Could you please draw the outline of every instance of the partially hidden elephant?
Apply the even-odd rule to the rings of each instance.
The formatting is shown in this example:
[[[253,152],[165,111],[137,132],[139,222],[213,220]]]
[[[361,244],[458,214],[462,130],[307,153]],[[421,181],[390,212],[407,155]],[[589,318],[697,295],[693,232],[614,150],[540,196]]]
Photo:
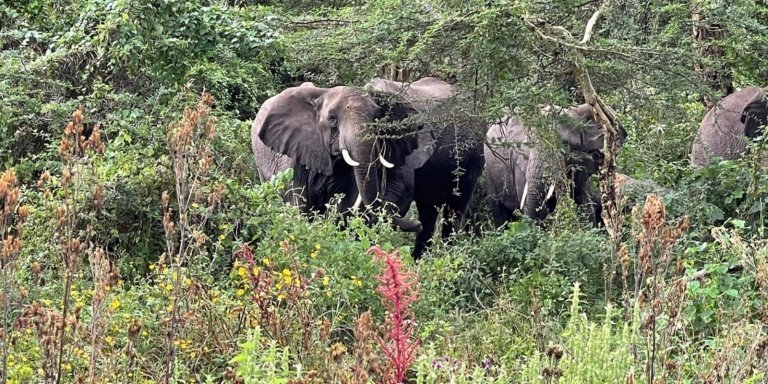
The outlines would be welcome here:
[[[706,115],[700,124],[699,129],[691,150],[691,162],[693,167],[697,168],[705,166],[715,158],[730,160],[735,160],[740,158],[747,152],[750,140],[758,135],[757,127],[764,124],[766,113],[766,109],[763,96],[766,91],[751,85],[721,99]]]
[[[741,112],[740,122],[744,125],[744,135],[751,140],[763,135],[765,126],[768,124],[768,88],[764,88],[754,96]]]
[[[442,124],[428,118],[457,94],[453,86],[436,78],[424,78],[409,84],[374,78],[364,89],[346,86],[323,88],[307,83],[283,91],[265,102],[254,120],[251,133],[252,145],[261,180],[267,180],[283,169],[294,168],[294,177],[291,187],[298,191],[285,195],[295,203],[303,201],[306,210],[319,210],[334,193],[345,193],[339,209],[344,210],[359,204],[366,210],[383,207],[402,231],[418,232],[412,254],[416,260],[420,257],[432,236],[435,218],[431,214],[435,204],[447,204],[461,216],[465,210],[483,167],[481,136],[475,146],[465,144],[480,125],[467,115],[463,120]],[[414,200],[419,211],[419,220],[409,220],[404,217]],[[451,194],[457,166],[463,172],[456,182],[460,197]]]
[[[520,219],[514,212],[518,210],[524,215],[536,220],[544,220],[556,207],[557,192],[569,191],[575,203],[581,206],[594,205],[588,182],[589,177],[596,172],[603,159],[604,131],[594,119],[590,105],[583,104],[566,109],[550,106],[542,108],[542,113],[550,117],[554,114],[558,121],[555,125],[557,135],[565,145],[565,151],[550,150],[540,143],[536,134],[517,116],[510,116],[491,126],[487,134],[485,147],[487,191],[494,225],[501,228],[506,222]],[[594,223],[599,219],[595,206],[587,212]],[[621,144],[626,140],[627,134],[622,125],[618,124]],[[567,186],[558,183],[567,178],[571,185]]]

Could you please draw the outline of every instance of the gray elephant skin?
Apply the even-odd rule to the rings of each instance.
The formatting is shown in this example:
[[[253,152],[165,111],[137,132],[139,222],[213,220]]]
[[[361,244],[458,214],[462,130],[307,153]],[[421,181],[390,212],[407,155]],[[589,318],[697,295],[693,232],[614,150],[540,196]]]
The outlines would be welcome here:
[[[589,176],[596,172],[603,159],[604,132],[593,118],[591,108],[587,103],[567,109],[548,107],[541,111],[551,117],[556,112],[555,128],[560,139],[566,146],[566,150],[562,152],[545,149],[538,141],[534,131],[528,128],[519,116],[506,117],[496,124],[492,125],[487,133],[485,151],[487,176],[486,176],[488,195],[494,225],[499,227],[510,221],[520,219],[515,213],[517,209],[524,215],[536,220],[544,219],[555,209],[557,191],[563,192],[570,189],[570,195],[578,205],[583,206],[593,202],[588,185]],[[627,133],[618,123],[621,143],[625,141]],[[596,206],[589,210],[590,219],[597,221]],[[567,177],[571,186],[557,185]]]
[[[393,223],[402,230],[418,232],[412,254],[418,260],[433,235],[439,206],[444,206],[461,222],[483,166],[481,125],[468,115],[459,113],[461,118],[448,122],[432,121],[431,116],[443,114],[457,93],[450,84],[435,78],[425,78],[409,84],[374,78],[364,89],[346,86],[323,88],[307,83],[283,91],[265,102],[254,120],[251,133],[252,145],[261,181],[268,180],[284,169],[293,168],[294,176],[285,200],[302,206],[305,211],[322,210],[334,193],[345,193],[338,210],[344,211],[358,203],[366,210],[384,207],[393,219]],[[413,201],[417,205],[419,220],[409,220],[404,217]],[[456,169],[463,171],[457,179]]]
[[[715,158],[734,160],[741,158],[748,150],[749,140],[759,135],[758,126],[765,125],[766,111],[764,94],[766,90],[752,86],[743,89],[721,99],[706,115],[702,121],[692,147],[691,156],[692,165],[697,168],[705,166]]]

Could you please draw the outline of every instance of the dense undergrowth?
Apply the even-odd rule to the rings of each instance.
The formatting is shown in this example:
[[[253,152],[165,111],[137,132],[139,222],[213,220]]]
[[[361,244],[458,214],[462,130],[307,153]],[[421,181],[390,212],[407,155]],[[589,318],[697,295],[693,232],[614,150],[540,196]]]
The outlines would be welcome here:
[[[284,87],[309,79],[324,85],[364,83],[385,65],[399,64],[416,76],[437,73],[475,91],[478,113],[494,116],[511,104],[523,115],[543,101],[579,102],[568,79],[556,67],[557,54],[542,52],[515,18],[548,12],[569,28],[581,29],[584,6],[565,1],[547,8],[535,2],[361,1],[318,2],[182,1],[41,0],[0,2],[0,234],[3,240],[0,255],[0,382],[221,383],[556,383],[658,382],[763,383],[768,369],[768,263],[763,228],[768,181],[758,164],[760,146],[740,161],[718,161],[695,171],[687,166],[690,141],[704,112],[698,101],[687,37],[687,9],[654,4],[650,14],[631,1],[611,9],[602,33],[617,55],[599,52],[589,59],[596,85],[616,108],[630,135],[618,161],[622,173],[656,182],[624,191],[625,224],[615,252],[605,229],[590,227],[566,198],[543,226],[523,219],[502,229],[491,229],[480,189],[473,218],[482,236],[460,233],[446,243],[438,240],[418,265],[408,256],[413,239],[382,221],[371,227],[355,217],[342,226],[334,215],[308,218],[282,202],[279,191],[291,175],[286,173],[271,182],[258,184],[250,147],[250,121],[262,101]],[[728,9],[732,31],[721,64],[732,67],[740,86],[764,77],[760,64],[765,28],[752,19],[766,15],[764,7],[746,1]],[[652,52],[643,64],[616,58],[633,49]]]

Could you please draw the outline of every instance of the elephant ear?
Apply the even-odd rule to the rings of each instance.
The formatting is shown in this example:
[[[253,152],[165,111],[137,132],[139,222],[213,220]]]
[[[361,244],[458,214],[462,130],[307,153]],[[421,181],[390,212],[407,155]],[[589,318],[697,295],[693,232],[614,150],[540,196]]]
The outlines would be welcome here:
[[[309,169],[328,175],[332,173],[332,159],[328,149],[325,144],[327,140],[322,135],[318,122],[318,110],[327,89],[315,87],[306,83],[298,87],[289,88],[266,101],[260,109],[253,123],[253,132],[257,133],[259,138],[266,146],[275,151],[292,158]]]
[[[744,123],[744,133],[748,138],[753,139],[759,136],[764,132],[758,128],[768,125],[768,99],[764,93],[760,92],[744,109],[741,114],[740,120],[743,125]]]

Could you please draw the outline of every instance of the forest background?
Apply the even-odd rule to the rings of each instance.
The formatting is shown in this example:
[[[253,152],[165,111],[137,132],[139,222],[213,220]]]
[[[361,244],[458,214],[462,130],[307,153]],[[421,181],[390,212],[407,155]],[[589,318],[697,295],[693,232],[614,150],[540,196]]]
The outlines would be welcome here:
[[[0,234],[4,240],[1,254],[0,382],[261,383],[360,383],[657,382],[760,383],[768,370],[768,261],[764,231],[768,184],[760,164],[761,147],[739,161],[717,161],[703,168],[692,170],[688,155],[700,121],[713,102],[743,86],[768,86],[768,5],[758,0],[643,0],[583,1],[475,0],[279,1],[217,0],[3,0],[0,5]],[[595,92],[616,111],[630,138],[618,152],[617,171],[643,181],[640,191],[627,191],[614,231],[589,225],[566,198],[543,228],[524,219],[498,231],[490,226],[482,189],[472,207],[482,237],[459,234],[450,245],[438,241],[417,265],[408,256],[412,238],[381,223],[371,228],[356,219],[342,229],[332,220],[308,220],[280,199],[278,190],[288,177],[260,185],[250,147],[250,123],[262,102],[284,88],[309,80],[321,86],[363,85],[375,76],[407,81],[434,74],[474,93],[472,111],[492,122],[512,109],[523,117],[536,116],[540,104],[576,105],[585,101],[579,71],[588,73]],[[588,20],[598,14],[590,37],[584,36]]]

